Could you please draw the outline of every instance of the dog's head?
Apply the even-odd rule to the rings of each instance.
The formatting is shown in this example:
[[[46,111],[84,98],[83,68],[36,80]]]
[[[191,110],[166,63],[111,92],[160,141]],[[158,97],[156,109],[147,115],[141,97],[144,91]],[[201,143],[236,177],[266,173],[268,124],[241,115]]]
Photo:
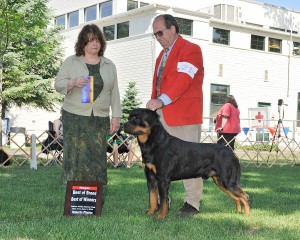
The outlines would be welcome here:
[[[126,123],[124,123],[124,131],[129,134],[136,135],[137,135],[140,142],[146,142],[151,131],[152,126],[156,124],[159,118],[159,115],[155,112],[151,110],[143,108],[136,108],[138,109],[133,109],[130,114]]]

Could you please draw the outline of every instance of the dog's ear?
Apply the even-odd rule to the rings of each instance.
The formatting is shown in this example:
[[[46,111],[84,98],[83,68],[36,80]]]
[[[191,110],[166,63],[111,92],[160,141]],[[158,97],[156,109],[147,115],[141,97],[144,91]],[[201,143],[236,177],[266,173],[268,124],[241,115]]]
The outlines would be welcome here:
[[[159,121],[159,116],[157,112],[155,111],[154,111],[147,109],[147,119],[146,121],[151,125],[153,125],[158,119]]]
[[[128,117],[128,119],[130,119],[135,116],[140,112],[140,108],[134,108],[136,109],[132,109]]]

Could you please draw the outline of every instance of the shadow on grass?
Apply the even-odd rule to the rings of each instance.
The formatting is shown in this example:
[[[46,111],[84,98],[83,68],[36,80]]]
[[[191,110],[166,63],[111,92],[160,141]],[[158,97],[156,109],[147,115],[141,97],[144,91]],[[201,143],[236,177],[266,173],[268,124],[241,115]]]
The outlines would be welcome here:
[[[1,230],[0,239],[14,239],[18,238],[35,239],[169,239],[296,239],[299,234],[299,193],[300,188],[299,173],[299,167],[251,167],[243,168],[241,183],[244,190],[251,195],[253,202],[250,216],[246,217],[235,212],[235,204],[226,194],[219,190],[211,180],[204,181],[204,190],[201,205],[201,213],[191,218],[183,219],[177,218],[176,214],[180,208],[184,195],[182,181],[172,182],[170,192],[172,203],[168,217],[162,221],[157,221],[155,216],[147,217],[148,199],[146,180],[142,169],[135,165],[132,169],[121,168],[108,170],[109,181],[105,191],[105,202],[101,217],[63,217],[63,209],[66,187],[60,183],[61,166],[38,167],[37,171],[29,169],[29,165],[24,167],[11,167],[0,169],[0,182],[1,186],[0,197],[1,201],[0,208]]]

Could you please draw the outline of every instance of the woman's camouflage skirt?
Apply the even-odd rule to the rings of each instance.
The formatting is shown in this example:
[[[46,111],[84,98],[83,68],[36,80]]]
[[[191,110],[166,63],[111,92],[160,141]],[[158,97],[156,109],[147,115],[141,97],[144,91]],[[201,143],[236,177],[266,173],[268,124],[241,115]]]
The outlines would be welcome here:
[[[67,180],[76,180],[99,181],[107,185],[107,159],[106,155],[107,143],[107,137],[109,130],[109,117],[82,116],[63,111],[62,115],[63,129],[64,142],[62,179],[65,184]]]

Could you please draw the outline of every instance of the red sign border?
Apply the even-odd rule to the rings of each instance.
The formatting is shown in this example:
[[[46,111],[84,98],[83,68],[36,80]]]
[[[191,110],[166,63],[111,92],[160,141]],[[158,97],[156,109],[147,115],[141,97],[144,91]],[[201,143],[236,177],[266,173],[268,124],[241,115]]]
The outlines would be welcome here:
[[[64,216],[101,216],[102,208],[102,198],[103,188],[103,184],[102,182],[88,181],[67,181],[66,194],[64,208]],[[78,215],[72,214],[70,213],[71,205],[72,188],[73,186],[92,187],[97,187],[95,210],[95,214],[89,215]]]

